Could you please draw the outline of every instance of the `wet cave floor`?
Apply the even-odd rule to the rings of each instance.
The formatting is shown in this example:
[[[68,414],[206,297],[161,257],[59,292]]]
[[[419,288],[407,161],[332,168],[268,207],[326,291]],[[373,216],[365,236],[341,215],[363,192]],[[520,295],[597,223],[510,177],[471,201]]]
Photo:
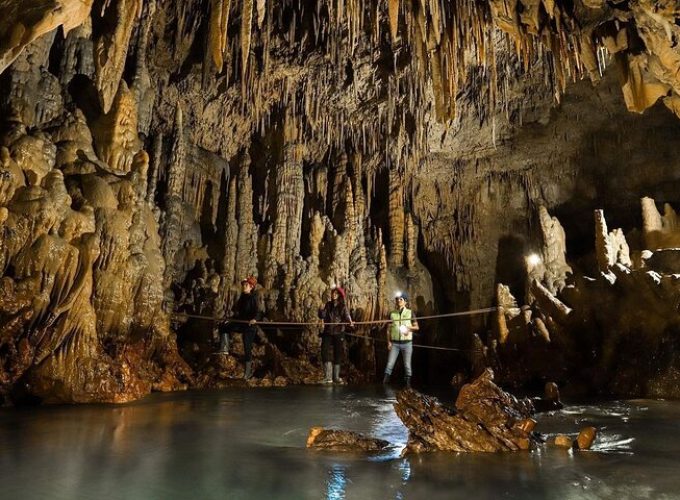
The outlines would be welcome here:
[[[680,402],[639,400],[570,404],[561,412],[539,415],[537,430],[543,434],[574,433],[584,425],[594,425],[601,431],[592,451],[574,452],[547,446],[537,451],[500,454],[432,454],[402,458],[398,455],[408,436],[392,407],[396,395],[391,388],[373,387],[296,387],[265,389],[241,389],[154,395],[136,403],[120,406],[82,406],[0,410],[0,498],[114,499],[237,498],[342,499],[522,498],[580,499],[591,498],[680,498]],[[353,430],[396,443],[386,454],[368,456],[311,451],[304,447],[309,427],[317,425]]]

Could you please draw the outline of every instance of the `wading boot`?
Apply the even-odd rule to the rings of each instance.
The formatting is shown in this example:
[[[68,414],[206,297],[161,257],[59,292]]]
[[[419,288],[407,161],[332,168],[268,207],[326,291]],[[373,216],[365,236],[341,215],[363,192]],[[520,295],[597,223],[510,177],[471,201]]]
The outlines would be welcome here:
[[[244,379],[247,380],[251,378],[253,374],[252,369],[252,362],[250,361],[246,361],[245,366],[244,375]]]
[[[228,334],[224,333],[221,336],[221,338],[220,347],[218,353],[224,355],[228,355],[229,353],[229,339]]]
[[[342,380],[340,377],[341,364],[336,364],[334,365],[333,366],[333,382],[337,384],[344,384],[343,378]]]
[[[390,379],[390,374],[385,373],[382,382],[385,386],[386,385],[389,383]]]
[[[332,374],[332,369],[333,367],[331,362],[327,362],[325,363],[324,364],[324,379],[322,380],[322,384],[331,384],[333,383]]]
[[[404,380],[405,382],[405,387],[409,389],[411,388],[411,377],[409,376],[405,376]]]

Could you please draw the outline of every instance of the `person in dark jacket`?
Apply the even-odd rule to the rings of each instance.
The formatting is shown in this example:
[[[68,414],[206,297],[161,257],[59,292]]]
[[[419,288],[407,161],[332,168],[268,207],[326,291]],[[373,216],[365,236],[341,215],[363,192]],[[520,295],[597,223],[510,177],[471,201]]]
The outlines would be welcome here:
[[[257,280],[253,275],[241,280],[242,292],[233,308],[233,319],[239,322],[228,321],[220,327],[221,339],[220,354],[228,354],[229,350],[229,334],[235,332],[239,332],[243,334],[243,339],[245,358],[245,365],[244,378],[249,379],[252,375],[252,348],[257,330],[255,324],[262,318],[262,314],[259,308],[257,299],[254,289],[257,284]]]
[[[339,287],[333,287],[331,291],[331,298],[319,312],[319,317],[322,321],[322,344],[321,348],[324,367],[324,384],[337,383],[342,384],[343,380],[340,378],[340,374],[345,330],[345,325],[335,323],[348,323],[352,328],[354,325],[345,301],[345,292],[343,288]]]

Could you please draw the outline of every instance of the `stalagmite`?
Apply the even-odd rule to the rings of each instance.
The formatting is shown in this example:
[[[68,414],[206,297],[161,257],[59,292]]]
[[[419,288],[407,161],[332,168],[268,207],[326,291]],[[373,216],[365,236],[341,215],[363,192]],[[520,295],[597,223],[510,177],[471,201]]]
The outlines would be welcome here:
[[[251,163],[250,156],[246,154],[241,161],[236,188],[236,204],[238,232],[235,265],[235,270],[242,274],[236,277],[239,279],[257,272],[257,229],[253,217],[253,195],[252,178],[249,172]]]
[[[302,212],[303,208],[304,188],[301,160],[302,145],[297,142],[298,132],[294,122],[287,120],[285,128],[284,165],[276,170],[276,202],[272,246],[272,257],[278,265],[285,265],[289,257],[296,257],[300,252]]]
[[[608,232],[607,226],[603,210],[595,210],[595,246],[598,264],[600,271],[604,273],[608,272],[611,267],[618,263],[628,267],[632,266],[628,244],[623,233],[620,229],[616,229],[612,232]]]
[[[662,216],[658,211],[656,207],[655,202],[652,198],[644,197],[641,201],[643,226],[644,242],[647,249],[652,250],[677,247],[680,243],[680,223],[674,210],[667,204],[664,205],[664,215]]]
[[[546,270],[542,280],[546,287],[553,293],[560,291],[565,285],[567,275],[573,273],[572,268],[566,263],[566,236],[564,230],[556,217],[551,217],[546,208],[542,205],[539,209],[539,219],[543,243],[542,254],[542,264]]]
[[[608,272],[609,268],[613,263],[612,250],[608,244],[608,231],[603,210],[595,210],[595,237],[596,235],[595,245],[598,265],[600,272]]]

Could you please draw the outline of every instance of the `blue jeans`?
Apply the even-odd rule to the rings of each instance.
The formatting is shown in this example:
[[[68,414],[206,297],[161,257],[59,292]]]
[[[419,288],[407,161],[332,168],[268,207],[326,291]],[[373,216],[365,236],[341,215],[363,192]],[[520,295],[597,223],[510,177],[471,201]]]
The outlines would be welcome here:
[[[385,375],[391,375],[393,369],[399,354],[401,352],[403,356],[404,367],[405,371],[405,376],[411,377],[412,373],[411,362],[413,347],[412,342],[400,343],[392,342],[392,346],[389,353],[387,365],[385,369]]]

